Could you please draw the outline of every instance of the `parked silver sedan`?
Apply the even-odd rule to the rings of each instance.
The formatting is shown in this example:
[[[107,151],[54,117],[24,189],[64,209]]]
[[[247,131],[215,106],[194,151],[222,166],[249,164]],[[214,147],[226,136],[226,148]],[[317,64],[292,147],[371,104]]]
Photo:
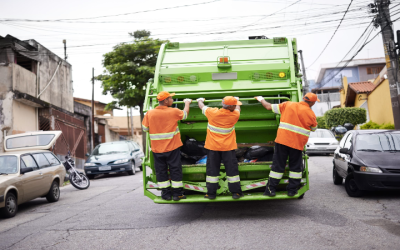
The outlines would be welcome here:
[[[318,129],[314,132],[310,132],[310,136],[306,146],[307,150],[307,154],[313,153],[322,154],[333,154],[338,146],[339,144],[333,133],[329,130],[325,129]]]

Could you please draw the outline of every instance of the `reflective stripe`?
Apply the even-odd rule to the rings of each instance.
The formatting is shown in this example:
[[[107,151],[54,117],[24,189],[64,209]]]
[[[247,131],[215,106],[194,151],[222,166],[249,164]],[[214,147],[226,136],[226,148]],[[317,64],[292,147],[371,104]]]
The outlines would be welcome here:
[[[174,189],[175,188],[183,187],[183,182],[181,181],[179,182],[171,181],[171,185]]]
[[[206,106],[204,106],[202,110],[202,114],[205,115],[205,112],[208,107]]]
[[[218,183],[219,179],[219,177],[217,176],[206,176],[206,182],[213,183]]]
[[[300,179],[302,178],[302,172],[291,172],[290,170],[289,174],[289,178]]]
[[[317,127],[311,127],[311,131],[316,131]]]
[[[207,128],[212,132],[220,134],[230,134],[233,130],[234,132],[235,127],[227,128],[222,128],[210,125],[211,124],[208,124]]]
[[[186,120],[187,118],[187,113],[184,109],[183,113],[184,111],[184,116],[183,116],[182,120]]]
[[[272,107],[272,111],[277,114],[282,114],[280,112],[279,105],[277,104],[272,104],[271,107]]]
[[[229,183],[239,182],[240,180],[240,179],[239,175],[235,176],[231,176],[233,177],[227,176],[227,179]]]
[[[305,129],[301,127],[296,126],[288,123],[281,122],[279,126],[280,129],[283,129],[291,131],[295,133],[296,133],[309,137],[310,134],[310,130]]]
[[[170,182],[168,181],[164,181],[166,182],[158,182],[158,184],[157,182],[158,188],[165,188],[170,187]]]
[[[154,134],[150,134],[150,140],[163,140],[172,139],[174,136],[175,135],[180,132],[179,129],[179,127],[177,127],[175,131],[175,132],[164,133]]]
[[[271,177],[277,179],[281,179],[283,175],[283,173],[273,172],[275,171],[270,171],[270,173],[269,177]]]
[[[149,128],[144,126],[143,124],[142,127],[142,128],[144,132],[148,132],[149,130]]]

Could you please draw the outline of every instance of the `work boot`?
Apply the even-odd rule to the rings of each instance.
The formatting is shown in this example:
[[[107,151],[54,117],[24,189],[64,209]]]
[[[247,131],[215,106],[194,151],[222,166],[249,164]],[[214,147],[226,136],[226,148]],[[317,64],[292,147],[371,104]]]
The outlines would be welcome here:
[[[240,197],[244,197],[244,195],[240,193],[233,193],[232,198],[235,199],[239,199]]]
[[[173,195],[173,200],[175,201],[179,201],[181,199],[186,199],[187,197],[183,194],[179,195]]]
[[[288,191],[288,194],[287,195],[291,197],[292,197],[298,194],[298,191],[296,190],[292,190]]]
[[[203,197],[211,200],[213,199],[216,199],[216,195],[214,194],[207,194]]]
[[[272,197],[276,196],[276,194],[275,190],[268,187],[267,187],[263,195],[266,196]]]
[[[161,196],[161,197],[163,200],[167,200],[167,201],[172,199],[172,197],[170,189],[162,189]]]

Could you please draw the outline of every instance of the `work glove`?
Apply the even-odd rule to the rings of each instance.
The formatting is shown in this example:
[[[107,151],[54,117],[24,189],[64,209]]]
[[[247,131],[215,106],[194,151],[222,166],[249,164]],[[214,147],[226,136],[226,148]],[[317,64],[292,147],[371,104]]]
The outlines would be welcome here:
[[[187,102],[191,103],[192,101],[192,99],[189,99],[187,98],[183,100],[185,103]]]
[[[260,102],[265,99],[261,96],[255,96],[257,97],[253,97]]]
[[[239,97],[233,97],[238,101],[239,101]]]
[[[200,102],[204,102],[205,100],[205,98],[199,98],[195,101]]]

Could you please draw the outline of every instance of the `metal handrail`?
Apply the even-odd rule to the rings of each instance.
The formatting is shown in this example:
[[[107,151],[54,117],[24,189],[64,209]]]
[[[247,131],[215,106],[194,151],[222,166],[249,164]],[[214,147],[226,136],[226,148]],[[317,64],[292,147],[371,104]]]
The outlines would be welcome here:
[[[291,100],[287,97],[265,97],[264,100],[285,100],[289,101]],[[215,99],[207,100],[207,99],[203,102],[208,102],[206,103],[213,102],[218,102],[223,100],[221,99]],[[241,98],[238,100],[242,101],[246,101],[255,100],[255,98]],[[179,104],[184,103],[184,101],[174,101],[173,104]],[[197,102],[197,100],[192,100],[192,102]],[[154,106],[158,106],[158,102],[157,104]]]

